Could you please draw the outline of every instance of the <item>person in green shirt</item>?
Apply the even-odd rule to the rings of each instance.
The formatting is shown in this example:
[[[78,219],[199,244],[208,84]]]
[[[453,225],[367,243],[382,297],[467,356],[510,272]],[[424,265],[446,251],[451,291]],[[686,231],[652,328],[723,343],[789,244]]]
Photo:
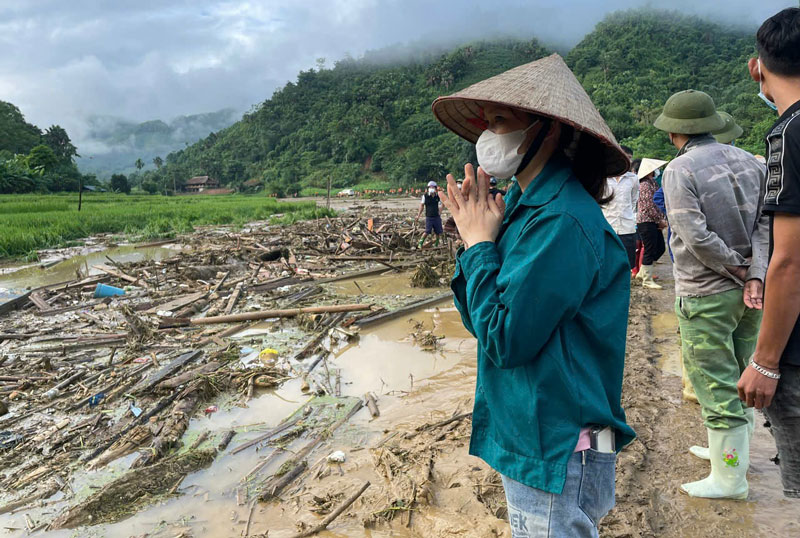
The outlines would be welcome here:
[[[513,537],[597,537],[599,520],[614,506],[615,454],[636,436],[626,422],[621,400],[630,287],[630,270],[624,246],[603,216],[599,203],[606,201],[606,177],[623,174],[630,166],[629,160],[561,56],[554,55],[516,68],[433,102],[433,114],[448,128],[475,145],[480,169],[467,164],[461,191],[452,175],[447,176],[447,193],[441,199],[454,217],[465,244],[459,251],[451,287],[464,325],[478,339],[478,365],[470,453],[480,457],[502,475]],[[514,181],[506,196],[489,196],[489,176]]]

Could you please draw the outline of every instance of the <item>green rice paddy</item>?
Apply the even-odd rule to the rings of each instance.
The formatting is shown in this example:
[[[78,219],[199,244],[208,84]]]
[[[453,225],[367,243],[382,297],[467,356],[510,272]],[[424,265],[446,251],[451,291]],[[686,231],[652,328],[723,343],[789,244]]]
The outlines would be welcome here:
[[[228,195],[214,196],[177,196],[105,194],[84,194],[81,212],[77,211],[78,198],[76,194],[60,195],[0,195],[0,258],[17,258],[32,257],[37,250],[71,245],[79,239],[102,233],[119,233],[128,235],[140,241],[171,237],[178,233],[190,232],[195,225],[243,225],[251,221],[268,219],[274,215],[283,214],[277,220],[284,223],[317,218],[333,214],[324,208],[317,208],[314,202],[285,203],[263,196]]]

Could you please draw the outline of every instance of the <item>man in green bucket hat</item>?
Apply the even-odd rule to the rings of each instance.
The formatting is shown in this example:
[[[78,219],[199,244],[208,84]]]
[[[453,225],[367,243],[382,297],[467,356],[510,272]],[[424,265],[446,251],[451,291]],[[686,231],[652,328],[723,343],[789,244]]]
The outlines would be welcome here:
[[[684,368],[697,394],[708,436],[709,448],[693,447],[689,450],[696,456],[711,460],[711,473],[706,479],[681,485],[683,492],[696,497],[745,499],[748,493],[746,474],[749,463],[749,442],[753,427],[753,410],[746,407],[738,397],[737,382],[755,348],[761,318],[762,298],[768,251],[768,221],[762,214],[765,185],[764,168],[750,153],[732,146],[718,143],[711,134],[725,128],[725,120],[717,113],[712,98],[702,91],[686,90],[670,96],[654,126],[668,133],[670,142],[680,151],[666,168],[662,180],[668,217],[672,230],[670,245],[674,255],[674,274],[676,290],[676,311],[681,333]]]
[[[717,142],[724,144],[730,144],[735,145],[735,140],[740,137],[743,133],[742,127],[738,125],[732,116],[726,112],[720,111],[718,113],[725,123],[723,128],[712,133]]]

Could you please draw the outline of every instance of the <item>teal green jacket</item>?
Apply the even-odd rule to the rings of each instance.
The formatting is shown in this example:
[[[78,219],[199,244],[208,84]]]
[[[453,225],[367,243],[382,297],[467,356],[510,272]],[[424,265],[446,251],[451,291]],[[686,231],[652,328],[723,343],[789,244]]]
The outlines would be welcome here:
[[[630,271],[623,245],[604,218],[599,206],[573,175],[564,157],[554,157],[523,193],[516,182],[505,197],[506,211],[497,242],[482,242],[460,252],[451,286],[465,327],[478,339],[478,366],[470,454],[480,457],[497,471],[531,487],[560,494],[566,478],[567,463],[577,444],[580,428],[596,423],[615,427],[618,450],[636,436],[626,423],[621,398],[630,289]]]

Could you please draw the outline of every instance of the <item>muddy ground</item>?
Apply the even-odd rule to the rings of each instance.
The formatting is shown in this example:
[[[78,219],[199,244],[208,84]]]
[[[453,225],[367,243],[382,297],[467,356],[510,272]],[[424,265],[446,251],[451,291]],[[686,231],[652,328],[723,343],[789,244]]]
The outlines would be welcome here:
[[[464,330],[450,300],[444,300],[387,322],[357,331],[357,338],[337,342],[312,380],[313,398],[302,376],[291,375],[278,387],[260,391],[243,403],[237,394],[203,395],[202,405],[195,405],[187,427],[172,456],[149,468],[153,491],[141,495],[132,484],[125,500],[121,489],[103,497],[104,486],[129,472],[126,468],[147,449],[147,444],[95,471],[73,468],[68,476],[69,486],[46,498],[20,506],[0,516],[0,535],[27,536],[29,529],[69,516],[70,497],[84,489],[93,494],[89,520],[82,511],[69,530],[35,529],[33,536],[151,537],[294,536],[310,530],[368,482],[369,487],[318,536],[329,537],[510,537],[499,476],[467,452],[475,374],[475,340]],[[679,340],[672,305],[670,267],[666,261],[656,267],[666,290],[633,289],[623,397],[628,419],[640,436],[618,459],[617,506],[603,521],[600,535],[617,537],[684,536],[800,536],[800,505],[782,498],[777,468],[770,460],[775,448],[765,427],[756,428],[751,459],[749,500],[742,502],[692,499],[678,493],[680,483],[705,477],[709,465],[688,455],[687,447],[705,441],[698,405],[681,399]],[[412,288],[410,271],[340,281],[322,286],[329,302],[352,302],[374,298],[389,308],[445,290]],[[266,322],[226,339],[230,349],[299,348],[304,342],[285,342],[291,324]],[[400,210],[416,213],[414,200],[374,202],[336,201],[337,209],[349,212]],[[273,499],[259,502],[258,497],[297,468],[299,473]],[[239,448],[294,419],[296,425],[276,437],[246,448]],[[375,417],[360,403],[368,392],[376,397],[380,415]],[[208,453],[229,431],[237,432],[228,446]],[[330,462],[325,458],[341,450],[344,462]],[[14,497],[0,491],[0,507]],[[204,416],[202,409],[213,404],[219,410]]]

